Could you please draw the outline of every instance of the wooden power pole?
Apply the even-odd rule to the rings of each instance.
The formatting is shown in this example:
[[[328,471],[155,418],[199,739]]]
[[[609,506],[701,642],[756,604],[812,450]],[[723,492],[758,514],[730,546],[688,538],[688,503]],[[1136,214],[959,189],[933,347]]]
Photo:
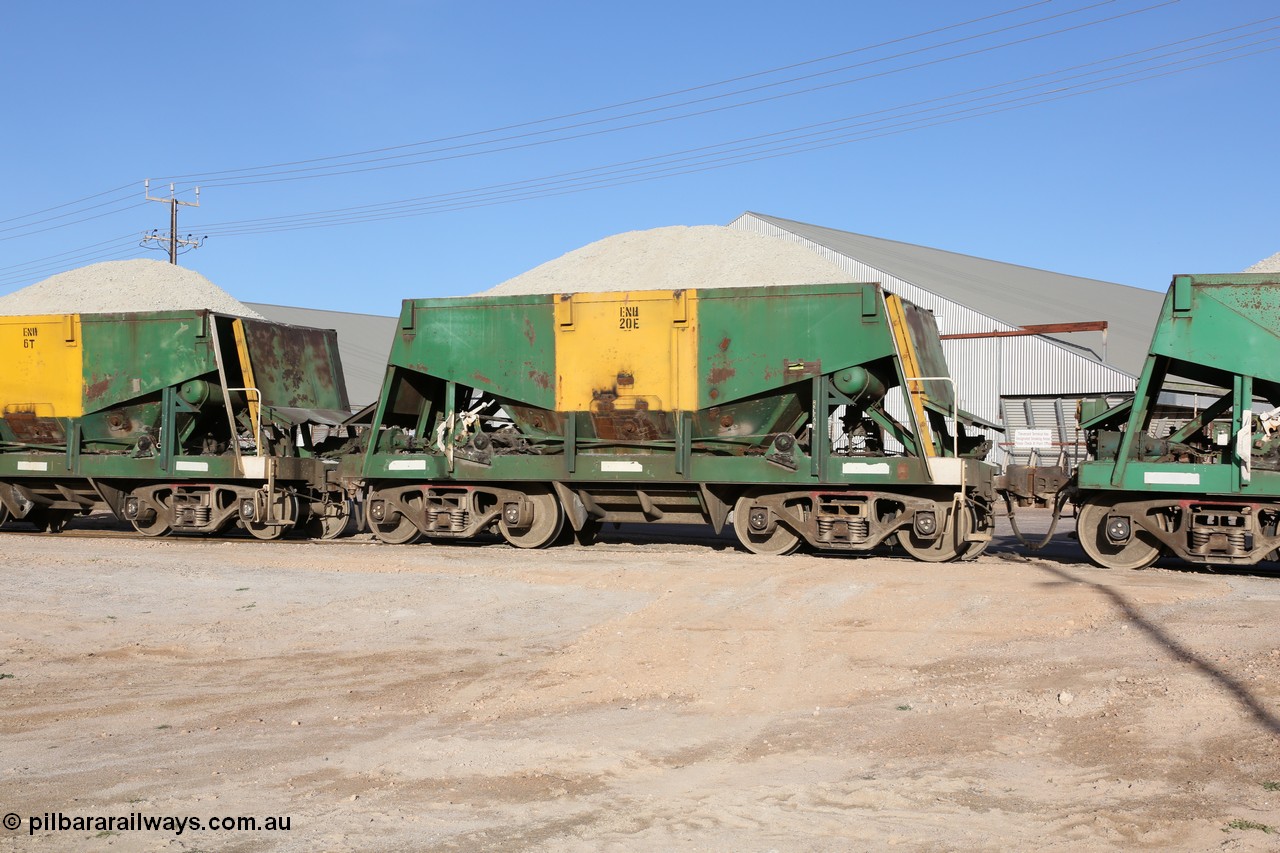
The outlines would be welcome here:
[[[180,201],[176,197],[174,184],[170,183],[170,198],[152,197],[149,191],[149,178],[144,181],[145,200],[168,203],[170,207],[170,226],[168,234],[161,234],[155,230],[143,236],[143,243],[151,241],[167,243],[170,263],[177,265],[178,246],[189,246],[196,249],[203,244],[204,238],[192,239],[189,233],[186,238],[178,238],[178,205],[199,207],[199,187],[195,187],[195,202]]]

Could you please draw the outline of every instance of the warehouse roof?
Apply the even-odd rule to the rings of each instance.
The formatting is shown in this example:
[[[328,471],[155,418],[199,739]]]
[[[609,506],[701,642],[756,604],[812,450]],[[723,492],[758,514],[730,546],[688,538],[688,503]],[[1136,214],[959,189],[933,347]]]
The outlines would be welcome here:
[[[1140,373],[1165,293],[970,256],[963,254],[748,212],[731,224],[739,228],[749,218],[774,227],[816,247],[821,247],[879,270],[1012,326],[1105,320],[1109,324],[1105,362],[1135,377]],[[1100,348],[1090,341],[1088,350],[1080,349],[1083,335],[1049,336],[1086,356],[1102,360]]]
[[[271,320],[293,325],[336,330],[338,337],[338,344],[346,382],[350,407],[358,409],[377,401],[380,393],[389,354],[398,319],[394,317],[353,313],[298,307],[251,303],[245,303],[251,308]]]

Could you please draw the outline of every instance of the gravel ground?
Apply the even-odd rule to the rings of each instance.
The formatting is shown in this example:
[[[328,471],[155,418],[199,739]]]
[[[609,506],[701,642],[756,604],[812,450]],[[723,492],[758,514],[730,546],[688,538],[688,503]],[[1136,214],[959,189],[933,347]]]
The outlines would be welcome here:
[[[723,226],[674,226],[614,235],[568,253],[477,295],[515,295],[540,293],[702,288],[848,282],[848,273],[803,246],[771,236],[747,232]]]
[[[103,262],[75,269],[56,275],[0,298],[0,315],[139,312],[171,310],[204,309],[263,320],[261,315],[247,307],[198,272],[154,259]]]
[[[620,530],[598,545],[522,553],[504,545],[392,547],[359,540],[328,543],[110,539],[0,534],[6,560],[0,587],[0,811],[23,821],[18,831],[0,830],[0,850],[168,851],[1027,850],[1275,850],[1280,817],[1280,639],[1274,626],[1280,579],[1253,572],[1216,573],[1169,566],[1122,574],[1091,568],[1062,533],[1045,559],[1013,548],[1006,534],[976,563],[930,566],[893,558],[757,557],[716,539],[685,537],[670,543]],[[63,816],[288,816],[290,831],[38,831],[28,836],[26,817]],[[1029,514],[1026,528],[1043,529],[1044,518]]]

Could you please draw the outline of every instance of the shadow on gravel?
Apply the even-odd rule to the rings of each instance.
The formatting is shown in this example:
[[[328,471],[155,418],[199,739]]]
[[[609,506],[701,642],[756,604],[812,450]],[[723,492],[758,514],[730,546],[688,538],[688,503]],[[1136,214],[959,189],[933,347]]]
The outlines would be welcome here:
[[[1116,609],[1151,638],[1168,650],[1175,659],[1192,665],[1231,695],[1249,712],[1262,727],[1274,735],[1280,735],[1280,719],[1275,710],[1267,707],[1240,681],[1228,673],[1216,667],[1184,645],[1148,618],[1123,595],[1108,585],[1081,577],[1064,568],[1041,561],[1035,561],[1034,566],[1042,572],[1058,577],[1058,582],[1090,586],[1108,599]]]

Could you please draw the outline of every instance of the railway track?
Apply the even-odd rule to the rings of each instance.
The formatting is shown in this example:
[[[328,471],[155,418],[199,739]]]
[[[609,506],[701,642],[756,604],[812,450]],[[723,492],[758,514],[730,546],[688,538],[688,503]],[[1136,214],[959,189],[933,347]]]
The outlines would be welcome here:
[[[205,545],[232,542],[259,542],[250,535],[173,535],[165,537],[147,536],[131,529],[68,528],[57,534],[31,530],[7,527],[0,531],[0,535],[8,537],[59,539],[89,539],[180,542]],[[370,534],[360,534],[355,536],[323,541],[329,544],[363,545],[378,544]],[[323,540],[285,538],[272,540],[272,544],[290,544],[295,545],[316,544]]]
[[[147,536],[129,527],[104,520],[90,520],[89,526],[69,527],[58,533],[51,533],[14,526],[0,527],[0,535],[29,538],[87,539],[178,542],[198,544],[220,544],[228,542],[261,542],[249,534],[238,531],[221,535],[173,534],[163,537]],[[640,525],[623,525],[620,530],[607,530],[601,534],[598,544],[662,544],[736,547],[734,538],[727,534],[716,535],[697,525],[672,525],[662,532]],[[293,545],[323,543],[346,545],[384,545],[370,533],[364,532],[326,540],[319,540],[302,537],[283,537],[270,542]],[[470,540],[445,541],[443,545],[451,547],[507,545],[499,535],[482,535]],[[402,546],[386,545],[392,549]]]

